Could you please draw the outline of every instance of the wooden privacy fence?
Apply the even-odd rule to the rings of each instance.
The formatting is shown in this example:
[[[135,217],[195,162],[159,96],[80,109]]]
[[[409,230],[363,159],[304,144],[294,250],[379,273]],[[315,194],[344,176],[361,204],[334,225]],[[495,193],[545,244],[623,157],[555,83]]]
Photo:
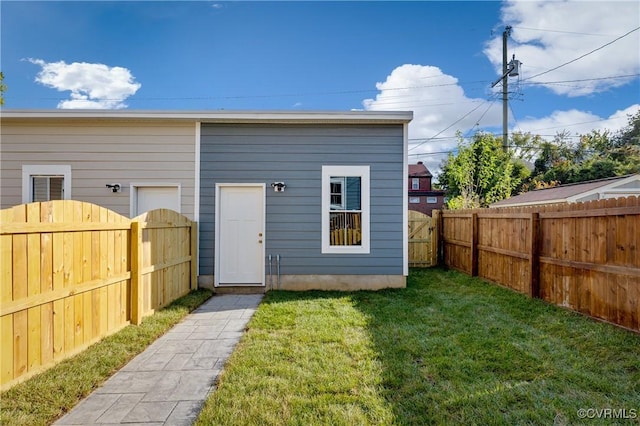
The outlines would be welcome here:
[[[446,265],[472,275],[482,277],[528,295],[640,332],[640,198],[628,197],[583,203],[521,208],[486,209],[459,211],[442,211],[443,260]]]
[[[196,287],[197,230],[195,223],[173,211],[161,209],[146,213],[132,220],[97,205],[69,200],[27,204],[0,210],[0,388],[4,389],[84,349],[91,344],[131,323],[139,324],[142,318]]]
[[[362,237],[361,218],[361,213],[355,213],[350,212],[346,213],[332,213],[330,220],[330,245],[346,245],[348,246],[361,244]]]
[[[440,212],[434,211],[434,218],[420,212],[408,210],[408,258],[410,267],[429,267],[437,264],[437,250],[438,244],[437,239],[438,233],[436,229],[436,225],[438,221],[435,217]]]

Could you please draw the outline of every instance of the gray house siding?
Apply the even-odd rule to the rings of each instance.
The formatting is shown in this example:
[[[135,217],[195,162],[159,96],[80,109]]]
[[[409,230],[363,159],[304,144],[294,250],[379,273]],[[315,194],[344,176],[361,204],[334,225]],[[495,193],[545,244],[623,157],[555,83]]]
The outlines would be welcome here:
[[[213,275],[215,252],[215,183],[265,183],[267,187],[265,243],[266,255],[281,255],[281,274],[302,275],[403,275],[403,153],[404,137],[402,124],[312,124],[203,124],[201,129],[200,164],[200,275]],[[370,254],[321,254],[321,181],[323,165],[370,165]],[[286,192],[274,193],[269,184],[278,181],[286,182]]]
[[[130,216],[131,192],[129,188],[130,183],[143,182],[147,184],[166,182],[181,185],[181,213],[193,219],[195,202],[195,122],[178,122],[158,120],[136,121],[122,119],[74,118],[64,117],[65,112],[56,112],[62,115],[55,120],[31,118],[2,118],[1,132],[0,179],[2,183],[0,194],[0,209],[22,204],[22,166],[27,165],[68,165],[71,169],[71,199],[89,202],[109,208],[125,216]],[[104,184],[115,182],[122,184],[122,192],[112,193]]]

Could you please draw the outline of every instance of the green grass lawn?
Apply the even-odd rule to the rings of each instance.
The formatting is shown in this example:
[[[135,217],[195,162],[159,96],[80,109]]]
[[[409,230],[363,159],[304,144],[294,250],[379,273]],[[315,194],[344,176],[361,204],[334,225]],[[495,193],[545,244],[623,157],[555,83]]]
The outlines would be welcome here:
[[[572,313],[454,271],[432,269],[411,271],[406,289],[371,292],[269,292],[248,326],[248,331],[227,364],[215,392],[210,396],[198,420],[198,425],[340,425],[447,424],[510,425],[637,424],[640,420],[640,335]],[[580,418],[583,408],[589,417],[605,416],[610,418]],[[613,415],[637,419],[612,419]]]
[[[185,295],[151,316],[144,318],[140,326],[130,325],[94,344],[81,353],[58,364],[50,369],[19,384],[0,394],[0,425],[48,425],[67,412],[120,368],[193,310],[211,297],[211,290],[198,290]]]

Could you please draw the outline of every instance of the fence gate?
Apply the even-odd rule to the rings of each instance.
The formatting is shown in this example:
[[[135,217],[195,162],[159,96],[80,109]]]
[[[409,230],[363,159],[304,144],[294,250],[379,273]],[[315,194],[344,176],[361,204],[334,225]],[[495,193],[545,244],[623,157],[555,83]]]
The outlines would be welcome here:
[[[409,237],[408,241],[409,245],[408,249],[409,267],[429,267],[437,264],[437,250],[435,245],[437,232],[435,230],[435,223],[430,216],[416,211],[409,210],[408,215],[408,233]]]

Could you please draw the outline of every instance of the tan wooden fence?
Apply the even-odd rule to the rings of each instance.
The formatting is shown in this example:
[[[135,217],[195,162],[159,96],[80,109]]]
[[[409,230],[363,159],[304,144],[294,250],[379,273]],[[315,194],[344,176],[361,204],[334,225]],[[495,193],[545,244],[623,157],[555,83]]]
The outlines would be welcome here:
[[[143,317],[196,287],[196,225],[186,218],[171,210],[155,210],[132,220],[97,205],[75,201],[52,201],[22,205],[0,211],[0,388],[4,389],[77,353],[103,337],[117,331],[130,323],[139,324]]]
[[[436,229],[437,219],[417,211],[409,210],[408,215],[408,229],[409,241],[408,249],[409,267],[429,267],[437,264],[437,250],[438,244],[437,239],[438,233]],[[435,214],[439,214],[437,210]]]
[[[640,332],[640,198],[628,197],[583,203],[521,208],[486,209],[459,211],[442,211],[442,246],[444,264],[469,274],[495,282],[515,290],[599,319],[604,320]]]

